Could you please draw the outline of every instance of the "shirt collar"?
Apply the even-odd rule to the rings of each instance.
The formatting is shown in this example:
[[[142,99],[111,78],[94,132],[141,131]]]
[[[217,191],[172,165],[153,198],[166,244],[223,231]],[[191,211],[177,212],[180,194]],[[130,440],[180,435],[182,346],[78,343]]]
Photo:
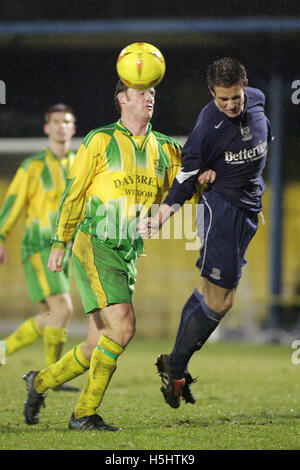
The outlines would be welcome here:
[[[60,161],[61,159],[48,147],[46,147],[46,149],[49,155],[56,159],[56,160]],[[66,154],[64,158],[66,158],[70,156],[70,155],[74,152],[70,149]]]
[[[133,135],[130,130],[126,128],[126,127],[122,122],[120,118],[117,122],[117,127],[124,133],[129,136],[133,136]],[[152,130],[152,126],[150,122],[148,124],[148,128],[147,133],[145,137],[148,137]]]

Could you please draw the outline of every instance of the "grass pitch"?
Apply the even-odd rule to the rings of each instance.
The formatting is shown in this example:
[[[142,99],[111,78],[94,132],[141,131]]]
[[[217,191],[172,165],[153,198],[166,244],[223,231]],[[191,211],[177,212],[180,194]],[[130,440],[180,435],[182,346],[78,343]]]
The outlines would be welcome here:
[[[192,386],[197,402],[193,405],[183,403],[177,411],[165,404],[160,390],[160,381],[154,366],[158,353],[171,351],[172,340],[134,338],[118,362],[118,368],[105,395],[101,408],[101,416],[109,423],[121,426],[123,430],[117,433],[84,432],[68,431],[67,426],[78,396],[76,393],[50,391],[46,400],[46,407],[41,410],[40,424],[33,426],[24,425],[22,412],[26,394],[22,375],[29,370],[39,370],[43,363],[43,342],[39,341],[9,357],[7,365],[0,367],[0,450],[216,450],[298,450],[300,446],[300,403],[299,399],[300,367],[291,363],[292,348],[274,345],[255,345],[220,343],[209,343],[191,359],[190,370],[193,376],[198,376],[198,382]],[[85,384],[85,375],[70,382],[81,387]],[[67,345],[67,349],[80,342],[72,338]]]

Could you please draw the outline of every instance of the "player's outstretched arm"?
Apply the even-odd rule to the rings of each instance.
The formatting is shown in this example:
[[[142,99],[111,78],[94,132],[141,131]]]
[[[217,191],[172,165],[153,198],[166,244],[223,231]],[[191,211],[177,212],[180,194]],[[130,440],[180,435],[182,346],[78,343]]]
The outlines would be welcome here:
[[[65,249],[62,249],[52,248],[48,261],[48,269],[53,272],[61,272],[63,268],[62,267],[63,262],[65,254]]]
[[[4,245],[0,245],[0,264],[4,264],[2,263],[8,264],[9,260],[8,253],[6,247]]]
[[[166,204],[162,204],[156,216],[154,217],[148,217],[144,219],[139,223],[137,228],[139,233],[142,238],[150,238],[156,234],[164,223],[174,214],[174,209]]]

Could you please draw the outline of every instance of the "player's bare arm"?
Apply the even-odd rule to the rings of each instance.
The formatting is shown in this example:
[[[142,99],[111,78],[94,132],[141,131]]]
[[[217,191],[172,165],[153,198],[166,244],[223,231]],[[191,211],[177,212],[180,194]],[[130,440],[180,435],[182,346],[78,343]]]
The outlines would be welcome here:
[[[160,208],[156,216],[154,217],[148,217],[142,220],[138,225],[138,232],[142,238],[150,238],[154,236],[158,232],[161,227],[174,213],[174,209],[166,204],[163,204]]]
[[[50,271],[55,272],[61,272],[63,268],[62,267],[63,262],[65,254],[65,249],[53,248],[51,251],[48,261],[48,267]]]
[[[174,210],[168,204],[163,204],[155,217],[149,217],[142,220],[138,225],[138,232],[142,238],[150,238],[156,234],[164,223],[174,214]],[[216,172],[211,169],[206,169],[201,172],[198,177],[198,183],[201,184],[214,183],[216,176]]]

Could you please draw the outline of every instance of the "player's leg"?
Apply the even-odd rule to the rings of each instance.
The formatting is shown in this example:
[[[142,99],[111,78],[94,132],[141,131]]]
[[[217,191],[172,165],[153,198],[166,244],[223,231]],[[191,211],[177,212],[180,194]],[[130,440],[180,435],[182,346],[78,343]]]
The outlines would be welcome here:
[[[104,393],[115,370],[117,358],[121,354],[133,335],[135,323],[133,310],[131,304],[112,305],[101,310],[101,315],[97,313],[90,316],[89,321],[88,339],[66,354],[57,362],[51,366],[41,371],[31,371],[24,376],[28,388],[27,399],[24,409],[25,420],[26,424],[37,424],[39,420],[39,412],[45,398],[47,389],[53,389],[85,372],[91,368],[85,387],[81,395],[69,425],[71,429],[92,429],[116,431],[120,429],[106,424],[95,412],[102,400]]]
[[[135,279],[135,261],[125,262],[116,252],[89,236],[79,231],[76,237],[73,247],[73,263],[75,279],[78,287],[83,305],[86,313],[91,314],[88,340],[82,343],[78,347],[66,354],[56,363],[38,373],[31,379],[35,372],[30,372],[24,377],[29,386],[27,398],[24,410],[26,424],[37,424],[40,406],[40,398],[50,388],[55,388],[61,384],[81,374],[89,368],[90,358],[96,348],[102,355],[104,364],[110,358],[116,360],[101,350],[108,352],[117,357],[122,352],[123,346],[117,342],[128,341],[128,333],[122,333],[123,327],[119,329],[124,338],[115,335],[111,338],[102,335],[104,328],[106,329],[106,334],[110,334],[114,321],[114,314],[108,323],[105,312],[99,317],[92,312],[102,311],[109,305],[112,312],[112,304],[129,304],[126,308],[122,307],[120,315],[124,321],[124,327],[130,320],[131,328],[127,329],[133,334],[134,329],[133,312],[131,304]],[[98,421],[82,424],[74,423],[73,429],[94,429],[107,430],[100,417],[91,419]],[[98,352],[93,363],[98,364]],[[114,365],[109,369],[114,370]],[[99,348],[96,347],[99,341]]]
[[[47,267],[47,262],[50,251],[50,248],[46,248],[34,254],[24,262],[25,275],[31,301],[34,302],[42,302],[45,306],[43,311],[39,314],[28,319],[22,323],[20,327],[5,339],[4,345],[6,350],[6,354],[9,355],[30,344],[40,337],[43,337],[45,345],[45,362],[47,366],[56,361],[60,356],[63,345],[66,339],[66,325],[73,311],[72,302],[69,293],[69,250],[67,253],[63,272],[59,273],[51,273]]]
[[[27,398],[24,408],[25,423],[30,425],[38,423],[40,409],[45,399],[47,390],[57,388],[62,384],[84,373],[89,369],[91,355],[93,359],[92,379],[88,380],[81,398],[78,403],[80,409],[86,410],[90,401],[92,406],[99,406],[105,390],[115,369],[117,356],[123,351],[123,347],[115,341],[103,335],[104,333],[113,336],[112,330],[116,328],[118,317],[122,320],[122,327],[114,337],[124,344],[128,342],[134,331],[133,317],[131,312],[132,308],[121,308],[121,314],[112,315],[110,322],[107,322],[105,312],[101,317],[97,314],[91,315],[89,319],[89,327],[88,336],[86,340],[65,354],[61,359],[51,366],[39,371],[30,371],[24,377],[27,387]],[[88,416],[83,419],[76,419],[72,416],[71,421],[72,425],[71,429],[94,429],[114,431],[120,429],[106,424],[100,417],[95,417],[93,411],[93,417]],[[90,392],[94,394],[96,390],[96,404],[90,396]],[[102,368],[98,368],[99,354],[102,362]],[[94,384],[93,378],[96,379],[96,389]],[[107,311],[115,310],[114,306]],[[126,328],[126,324],[131,326]]]
[[[86,372],[89,368],[90,360],[82,353],[82,343],[69,350],[59,361],[40,371],[31,371],[24,375],[24,379],[27,387],[27,399],[24,405],[24,409],[23,413],[25,418],[25,423],[30,425],[39,423],[39,415],[40,409],[45,400],[47,389],[54,389]]]
[[[29,345],[42,336],[42,332],[37,324],[36,317],[33,316],[27,319],[14,331],[7,337],[2,341],[3,346],[6,351],[6,355],[10,355],[14,353],[24,347]],[[44,311],[40,315],[44,316]]]
[[[11,334],[4,340],[4,343],[7,355],[10,355],[22,348],[30,344],[42,336],[42,332],[37,324],[36,317],[33,316],[26,320]],[[38,275],[31,257],[23,263],[27,285],[31,301],[43,301],[42,290],[38,281]],[[46,312],[44,307],[40,315],[43,316]]]
[[[200,283],[186,303],[183,309],[181,321],[173,350],[170,356],[170,365],[173,370],[175,378],[182,378],[187,367],[187,365],[194,352],[202,348],[210,336],[218,326],[224,315],[228,312],[232,305],[234,296],[235,288],[231,289],[222,288],[213,284],[205,278],[202,278]]]
[[[42,331],[45,349],[45,363],[46,367],[54,363],[60,358],[64,344],[66,340],[67,326],[73,312],[73,307],[71,297],[69,293],[70,285],[70,251],[67,249],[63,267],[63,271],[58,273],[53,273],[48,269],[47,265],[50,252],[50,247],[42,250],[31,257],[31,262],[35,271],[40,291],[40,297],[47,305],[49,313],[46,317],[38,317],[37,322],[39,327]]]
[[[44,402],[47,390],[50,389],[56,390],[62,386],[66,386],[65,383],[85,373],[89,368],[90,361],[88,357],[85,356],[82,350],[83,343],[80,343],[66,353],[61,359],[40,371],[30,371],[22,377],[25,380],[27,388],[27,399],[25,403],[23,412],[25,419],[25,423],[29,425],[36,424],[39,422],[39,415],[40,409]]]
[[[102,426],[95,413],[101,402],[105,391],[116,367],[117,359],[134,333],[135,325],[135,319],[132,304],[132,299],[136,275],[135,260],[125,261],[116,250],[111,249],[93,237],[89,237],[79,231],[73,247],[73,258],[74,274],[84,307],[86,312],[100,312],[93,315],[93,321],[90,325],[88,340],[84,347],[92,354],[89,377],[69,424],[70,429],[102,429]],[[98,421],[93,423],[94,418]]]
[[[47,367],[56,362],[61,356],[63,347],[66,341],[67,325],[73,312],[73,307],[71,298],[69,292],[70,284],[69,280],[70,276],[69,268],[70,252],[67,250],[63,266],[63,271],[58,273],[53,273],[48,269],[47,265],[50,252],[50,247],[44,249],[39,252],[34,254],[26,265],[27,276],[31,281],[29,285],[32,300],[39,300],[46,303],[48,310],[47,315],[39,315],[36,319],[37,326],[42,333],[45,350],[45,366]],[[78,389],[74,389],[67,386],[67,389],[71,391],[78,391]]]
[[[168,404],[174,407],[178,407],[180,403],[180,389],[183,385],[184,374],[189,360],[195,351],[201,348],[218,325],[223,317],[233,304],[234,296],[241,274],[242,267],[245,263],[244,257],[247,247],[257,228],[257,216],[249,214],[225,201],[218,195],[211,192],[204,197],[199,209],[200,217],[200,232],[204,241],[197,264],[203,277],[200,283],[186,303],[181,314],[181,320],[173,350],[166,360],[163,356],[158,363],[158,368],[162,370],[161,375],[163,382],[162,391]]]
[[[233,290],[224,289],[214,285],[204,278],[202,278],[201,282],[192,294],[184,306],[181,315],[181,319],[173,349],[170,355],[160,355],[157,362],[157,367],[163,381],[163,385],[161,390],[167,403],[172,407],[176,408],[180,406],[180,398],[185,396],[186,381],[190,380],[190,376],[187,372],[188,363],[193,354],[202,347],[216,328],[223,317],[232,305],[230,300],[233,298]],[[215,302],[217,297],[218,303]]]
[[[69,429],[102,429],[104,424],[96,416],[96,412],[102,402],[104,394],[117,367],[117,360],[132,337],[135,330],[135,317],[132,305],[129,303],[121,303],[107,306],[97,313],[93,314],[93,320],[91,324],[87,341],[83,346],[83,350],[92,351],[89,374],[85,385],[74,411],[69,424]],[[104,429],[114,431],[120,429],[112,427],[112,429]],[[97,428],[97,422],[99,422],[99,426]]]
[[[56,362],[60,357],[66,340],[67,330],[67,326],[73,312],[73,306],[70,294],[68,292],[64,292],[47,297],[46,300],[49,310],[47,317],[42,319],[41,323],[39,325],[43,332],[43,337],[45,349],[45,366],[47,367]]]

